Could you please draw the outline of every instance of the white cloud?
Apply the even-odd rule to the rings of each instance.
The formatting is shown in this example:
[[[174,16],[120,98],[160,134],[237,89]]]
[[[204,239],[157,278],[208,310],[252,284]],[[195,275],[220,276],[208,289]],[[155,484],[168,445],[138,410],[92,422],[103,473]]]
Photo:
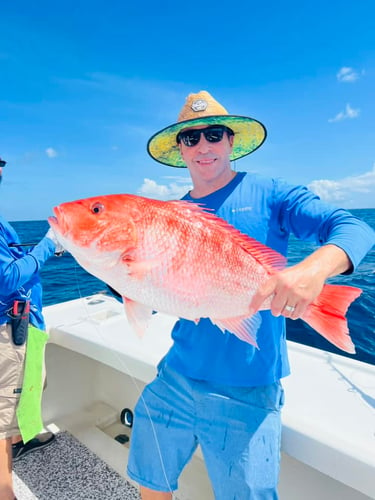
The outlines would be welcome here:
[[[326,179],[314,180],[307,186],[323,200],[347,207],[358,208],[371,208],[375,206],[375,163],[373,169],[357,176],[350,176],[336,181]]]
[[[347,82],[351,83],[359,79],[359,73],[354,70],[350,67],[342,67],[336,75],[339,82]]]
[[[181,177],[172,177],[168,179],[173,179],[173,181],[168,184],[159,184],[155,181],[151,179],[145,178],[143,183],[139,190],[138,189],[138,194],[142,196],[164,200],[179,199],[189,191],[192,187],[191,181],[189,184],[189,179]]]
[[[57,151],[53,148],[50,147],[45,150],[46,155],[50,158],[53,158],[57,156]]]
[[[347,208],[375,208],[375,162],[372,170],[356,176],[351,176],[336,180],[324,179],[314,180],[307,186],[322,199],[337,206],[341,206]],[[164,177],[165,183],[160,183],[149,178],[145,178],[143,183],[137,192],[138,195],[162,200],[179,199],[188,191],[193,188],[188,177],[169,176],[171,177]]]
[[[358,117],[360,113],[360,109],[355,109],[351,108],[350,104],[348,103],[345,108],[345,111],[342,111],[338,113],[335,117],[328,120],[330,122],[338,122],[347,119],[351,119],[356,118]]]

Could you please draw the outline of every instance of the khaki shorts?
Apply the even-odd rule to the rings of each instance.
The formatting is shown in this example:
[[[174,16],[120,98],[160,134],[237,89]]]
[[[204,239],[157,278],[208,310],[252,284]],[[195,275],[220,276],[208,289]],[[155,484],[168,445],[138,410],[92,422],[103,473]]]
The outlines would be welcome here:
[[[16,412],[17,406],[20,398],[23,379],[26,344],[19,346],[14,345],[11,334],[11,328],[10,324],[0,325],[0,439],[4,439],[19,434]]]

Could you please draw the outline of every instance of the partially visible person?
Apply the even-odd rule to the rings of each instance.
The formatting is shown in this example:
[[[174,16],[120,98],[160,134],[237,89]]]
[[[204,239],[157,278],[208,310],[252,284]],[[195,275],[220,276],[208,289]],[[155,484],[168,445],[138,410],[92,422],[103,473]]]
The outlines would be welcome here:
[[[290,184],[280,179],[236,171],[231,168],[231,162],[255,151],[265,141],[266,131],[261,123],[250,117],[232,115],[206,91],[188,95],[177,122],[156,133],[148,142],[148,152],[155,160],[172,167],[188,167],[193,187],[182,199],[203,206],[245,233],[286,256],[290,234],[307,241],[313,241],[320,247],[301,262],[274,274],[259,289],[249,304],[249,315],[256,312],[267,298],[271,298],[271,310],[261,311],[262,322],[257,334],[258,349],[227,332],[223,333],[207,317],[195,322],[183,319],[178,320],[172,331],[173,344],[159,365],[157,377],[145,388],[136,406],[128,466],[128,475],[139,483],[142,500],[170,500],[178,485],[179,476],[199,444],[203,454],[216,500],[274,500],[278,498],[277,490],[280,460],[281,418],[284,396],[281,379],[290,373],[286,342],[285,317],[295,319],[301,317],[310,303],[318,296],[328,278],[341,273],[351,273],[375,243],[375,235],[371,228],[348,212],[325,203],[305,187]]]
[[[62,251],[51,229],[40,242],[28,251],[24,250],[17,234],[11,225],[0,215],[0,500],[11,500],[15,498],[12,482],[12,462],[35,450],[40,449],[52,443],[55,436],[50,432],[41,433],[26,443],[22,442],[16,412],[21,395],[24,375],[25,359],[28,342],[28,335],[33,335],[36,331],[30,329],[30,325],[42,331],[45,327],[44,320],[42,314],[42,289],[39,272],[45,261],[56,253]],[[6,162],[0,158],[0,184]],[[41,370],[40,376],[41,380],[44,375]],[[43,359],[39,365],[43,366]]]

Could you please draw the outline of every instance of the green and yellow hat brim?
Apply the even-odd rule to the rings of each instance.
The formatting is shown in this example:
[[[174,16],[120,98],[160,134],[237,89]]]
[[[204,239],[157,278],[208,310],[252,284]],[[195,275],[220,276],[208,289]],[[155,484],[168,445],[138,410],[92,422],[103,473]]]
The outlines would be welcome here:
[[[253,152],[261,146],[265,140],[267,133],[263,124],[256,120],[249,117],[230,115],[212,115],[205,117],[182,121],[163,129],[152,136],[148,142],[147,146],[147,150],[150,156],[159,162],[166,165],[175,167],[186,168],[186,165],[181,156],[179,147],[176,141],[177,134],[181,131],[188,128],[198,126],[223,125],[234,131],[234,138],[232,152],[230,156],[231,161],[241,158]]]

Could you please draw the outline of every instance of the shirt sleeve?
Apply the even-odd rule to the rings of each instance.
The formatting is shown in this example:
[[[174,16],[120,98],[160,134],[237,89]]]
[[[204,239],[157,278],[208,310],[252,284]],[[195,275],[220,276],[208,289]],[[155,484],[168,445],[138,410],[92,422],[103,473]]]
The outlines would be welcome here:
[[[49,257],[53,255],[55,246],[53,242],[48,238],[44,238],[30,251],[26,254],[17,258],[10,250],[6,241],[0,236],[0,273],[1,277],[0,284],[0,295],[5,296],[9,295],[29,281],[39,272],[40,268]]]
[[[300,239],[308,241],[313,241],[318,245],[333,244],[345,251],[351,261],[354,270],[375,244],[375,232],[369,225],[348,211],[324,202],[316,195],[305,187],[301,186],[291,186],[280,182],[275,190],[279,214],[279,224],[282,231],[290,232]]]

